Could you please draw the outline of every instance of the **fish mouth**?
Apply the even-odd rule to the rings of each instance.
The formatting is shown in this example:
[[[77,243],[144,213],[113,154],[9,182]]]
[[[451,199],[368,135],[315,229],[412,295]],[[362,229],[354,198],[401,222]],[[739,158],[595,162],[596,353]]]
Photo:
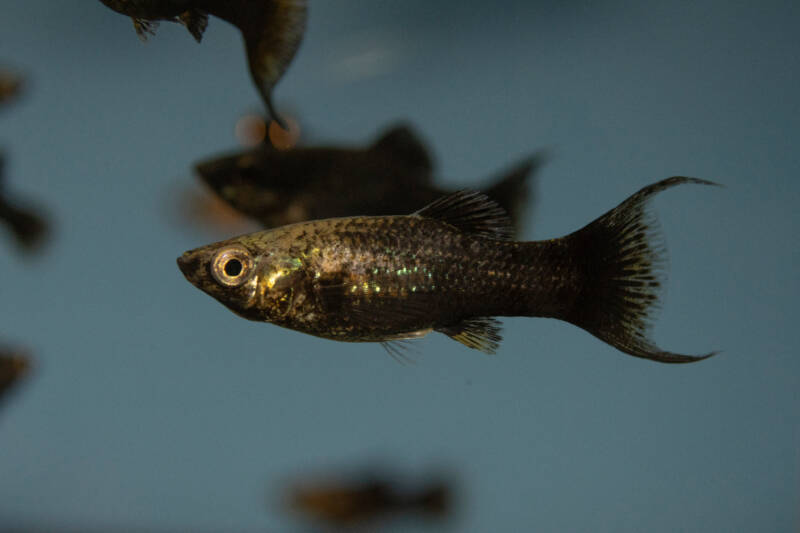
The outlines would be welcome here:
[[[197,255],[191,251],[187,251],[177,258],[177,263],[178,267],[188,281],[193,282],[197,277],[197,272],[200,265]]]
[[[217,173],[218,167],[215,161],[203,161],[196,164],[194,168],[195,172],[205,183],[210,184],[213,176]]]

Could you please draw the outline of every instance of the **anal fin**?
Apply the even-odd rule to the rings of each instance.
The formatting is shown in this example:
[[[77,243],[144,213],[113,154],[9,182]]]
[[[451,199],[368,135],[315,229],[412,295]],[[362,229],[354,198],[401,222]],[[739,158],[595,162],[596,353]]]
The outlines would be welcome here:
[[[179,20],[187,29],[199,44],[201,41],[203,34],[208,24],[208,15],[204,12],[198,9],[190,9],[178,15]]]
[[[158,27],[158,22],[145,19],[141,18],[136,18],[132,18],[134,28],[137,34],[141,41],[146,42],[149,35],[154,35]]]
[[[455,325],[446,327],[435,328],[435,330],[446,335],[470,348],[476,349],[488,354],[494,354],[499,345],[502,340],[500,333],[501,327],[500,323],[496,319],[488,317],[477,317],[465,319]]]

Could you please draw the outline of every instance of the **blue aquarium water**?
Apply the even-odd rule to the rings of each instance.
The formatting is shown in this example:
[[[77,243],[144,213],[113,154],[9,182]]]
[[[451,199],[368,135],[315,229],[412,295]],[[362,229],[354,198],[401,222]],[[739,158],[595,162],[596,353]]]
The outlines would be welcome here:
[[[336,343],[266,324],[244,321],[186,282],[174,261],[181,252],[246,230],[246,226],[211,226],[183,216],[186,191],[205,192],[190,170],[194,162],[239,146],[233,128],[240,116],[263,109],[247,72],[240,34],[213,16],[200,45],[179,25],[166,23],[143,45],[128,20],[97,2],[7,1],[0,17],[0,64],[25,75],[26,93],[0,113],[0,133],[8,190],[49,210],[55,227],[52,240],[40,255],[21,256],[5,232],[0,241],[0,343],[27,346],[35,357],[30,377],[0,406],[0,530],[197,531],[303,531],[308,524],[282,507],[282,490],[295,476],[387,463],[413,481],[432,472],[451,472],[457,489],[456,511],[444,528],[462,532],[507,531],[796,531],[800,524],[800,338],[796,325],[800,168],[800,10],[795,3],[668,2],[659,4],[507,1],[502,3],[311,1],[306,36],[296,58],[274,92],[276,106],[300,122],[304,142],[362,145],[395,120],[409,121],[433,150],[437,173],[445,187],[477,186],[493,173],[544,147],[549,152],[526,223],[526,239],[554,238],[580,228],[643,186],[675,174],[722,182],[726,188],[679,187],[654,200],[670,252],[669,281],[655,337],[661,348],[685,354],[722,350],[715,358],[689,365],[665,365],[626,356],[576,327],[552,319],[504,319],[504,340],[496,356],[487,356],[436,334],[415,343],[414,364],[401,366],[378,345]],[[386,526],[394,532],[417,526],[402,521]]]

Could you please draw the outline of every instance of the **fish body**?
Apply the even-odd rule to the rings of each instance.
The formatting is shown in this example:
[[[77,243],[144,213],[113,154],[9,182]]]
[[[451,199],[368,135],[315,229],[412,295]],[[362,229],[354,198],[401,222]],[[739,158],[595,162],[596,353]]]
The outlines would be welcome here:
[[[186,252],[177,261],[189,281],[246,319],[268,322],[325,338],[356,342],[386,342],[418,338],[436,330],[470,347],[493,354],[501,339],[497,316],[550,317],[572,322],[627,354],[664,362],[689,362],[708,357],[677,354],[660,350],[647,336],[663,275],[663,254],[645,209],[648,199],[657,192],[682,183],[712,184],[695,178],[674,177],[645,188],[582,229],[559,239],[527,242],[510,241],[511,226],[503,210],[481,193],[461,192],[442,198],[410,216],[349,217],[305,222],[246,235]]]
[[[307,5],[305,0],[100,0],[104,5],[133,19],[135,29],[141,40],[146,40],[148,34],[154,34],[159,20],[182,23],[199,43],[208,23],[208,16],[213,15],[230,23],[240,30],[244,39],[250,73],[258,91],[273,119],[287,130],[286,122],[276,113],[272,100],[272,89],[287,69],[299,47],[304,33],[307,15]]]
[[[454,191],[441,188],[433,183],[433,164],[427,148],[411,128],[401,123],[389,128],[366,148],[326,147],[311,147],[280,151],[267,146],[210,159],[194,165],[196,173],[211,190],[233,208],[269,228],[310,220],[356,215],[379,215],[406,214]],[[530,190],[531,177],[542,164],[545,157],[538,155],[525,159],[499,175],[484,191],[510,214],[516,230],[520,229]]]

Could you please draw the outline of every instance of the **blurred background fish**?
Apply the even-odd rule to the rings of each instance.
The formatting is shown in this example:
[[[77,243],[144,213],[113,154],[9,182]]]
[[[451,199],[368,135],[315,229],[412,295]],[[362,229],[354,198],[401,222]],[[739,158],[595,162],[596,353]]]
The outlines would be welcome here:
[[[195,165],[195,171],[202,181],[221,198],[236,209],[269,228],[307,220],[359,215],[392,215],[412,212],[453,191],[433,184],[433,163],[427,147],[414,130],[408,124],[400,123],[388,127],[366,148],[334,147],[304,147],[281,151],[265,143],[256,148],[204,160]],[[522,160],[491,178],[482,190],[508,212],[518,234],[523,224],[535,174],[546,159],[542,152]]]
[[[0,346],[0,401],[5,399],[13,387],[29,372],[30,366],[30,357],[27,351],[17,348],[4,346]]]
[[[292,483],[286,492],[286,505],[299,514],[324,524],[338,528],[349,528],[368,524],[374,527],[381,521],[402,516],[428,520],[440,520],[452,514],[454,505],[454,493],[452,482],[442,477],[430,477],[423,482],[412,486],[383,469],[346,476],[320,476],[316,478],[308,478]]]
[[[106,6],[133,19],[134,29],[141,39],[145,40],[148,34],[154,34],[160,20],[182,23],[199,43],[202,38],[210,14],[227,21],[240,30],[244,40],[251,77],[267,109],[275,121],[285,129],[289,126],[275,110],[272,100],[272,90],[293,59],[302,40],[306,25],[307,9],[305,0],[99,0]]]
[[[4,104],[18,94],[22,85],[22,79],[14,73],[0,69],[0,104]]]
[[[0,153],[0,220],[8,228],[20,249],[25,252],[32,252],[38,250],[43,245],[47,238],[50,230],[50,225],[44,212],[39,208],[30,206],[23,202],[21,203],[7,194],[5,183],[5,158]]]
[[[0,152],[0,220],[10,231],[21,251],[30,252],[40,249],[49,234],[50,226],[42,209],[31,206],[12,197],[7,191],[5,169],[6,162],[4,154]],[[23,84],[22,77],[8,71],[0,70],[0,104],[4,105],[19,95]]]

